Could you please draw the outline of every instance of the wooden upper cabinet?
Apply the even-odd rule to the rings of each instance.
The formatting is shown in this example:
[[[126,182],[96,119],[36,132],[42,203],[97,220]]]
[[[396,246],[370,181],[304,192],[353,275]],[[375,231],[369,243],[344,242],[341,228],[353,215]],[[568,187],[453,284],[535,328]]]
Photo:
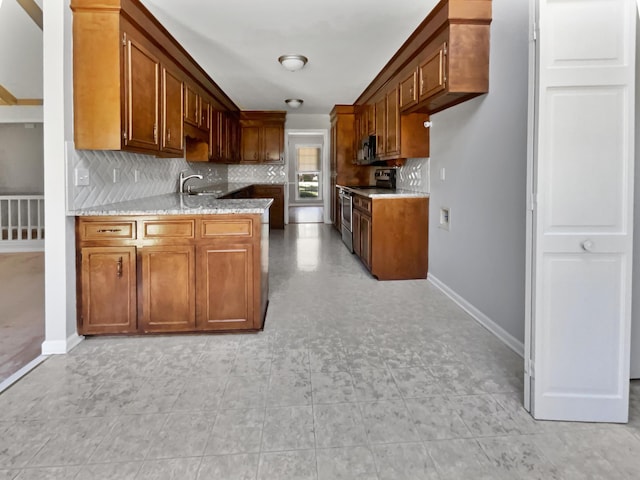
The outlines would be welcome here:
[[[372,103],[366,105],[367,115],[366,113],[367,127],[367,131],[368,135],[376,135],[376,124],[375,105]]]
[[[242,139],[241,143],[242,147],[242,163],[258,163],[260,160],[260,127],[256,126],[242,126]]]
[[[417,104],[418,102],[418,94],[417,83],[418,73],[417,69],[413,69],[409,75],[400,82],[400,111],[403,111]]]
[[[185,83],[184,108],[184,121],[197,127],[201,121],[200,104],[200,97],[193,86]]]
[[[210,107],[215,104],[217,111],[239,112],[238,108],[182,47],[138,0],[69,0],[73,14],[73,76],[74,140],[75,148],[83,150],[124,150],[151,155],[167,157],[172,156],[190,158],[189,153],[197,153],[198,159],[208,160],[208,140],[212,122]],[[205,148],[191,149],[184,141],[187,131],[190,138],[202,143]],[[181,92],[176,92],[179,81]]]
[[[445,90],[446,86],[446,66],[447,44],[445,42],[436,49],[419,67],[420,84],[419,95],[420,101],[424,100]]]
[[[240,162],[245,163],[284,163],[284,125],[286,113],[281,111],[243,111],[240,115],[240,123],[241,131],[240,135],[241,153],[241,157]]]
[[[400,125],[399,104],[398,93],[399,89],[397,85],[388,90],[386,96],[386,127],[385,131],[386,135],[385,150],[385,155],[389,155],[393,156],[400,153]]]
[[[178,155],[183,154],[184,148],[183,115],[183,83],[181,79],[163,66],[162,69],[162,113],[161,115],[163,123],[161,140],[161,150],[164,152],[174,153]]]
[[[284,160],[283,154],[284,150],[284,125],[265,125],[263,132],[263,144],[264,156],[263,163],[282,163]]]
[[[129,36],[125,35],[126,40],[125,71],[126,112],[125,119],[126,125],[124,135],[125,145],[130,147],[151,150],[159,150],[159,134],[158,109],[160,74],[160,63],[156,56]]]
[[[375,102],[375,121],[376,129],[375,127],[376,143],[376,156],[384,156],[386,152],[386,96]]]

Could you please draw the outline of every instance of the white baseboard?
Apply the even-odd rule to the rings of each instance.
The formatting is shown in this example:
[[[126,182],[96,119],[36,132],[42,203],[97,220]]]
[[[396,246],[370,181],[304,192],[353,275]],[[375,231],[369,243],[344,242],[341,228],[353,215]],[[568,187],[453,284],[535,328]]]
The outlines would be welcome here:
[[[42,347],[42,355],[51,355],[66,354],[79,344],[84,338],[83,336],[80,336],[76,333],[74,333],[65,340],[47,341],[43,342]]]
[[[37,366],[46,360],[48,357],[44,355],[40,355],[40,356],[33,360],[16,372],[6,379],[0,383],[0,393],[7,389],[23,377]]]
[[[480,324],[492,333],[508,347],[524,359],[524,343],[518,340],[461,296],[441,281],[429,273],[427,278],[430,282],[458,305]]]
[[[44,240],[40,241],[0,241],[0,253],[19,253],[40,252],[44,252]]]

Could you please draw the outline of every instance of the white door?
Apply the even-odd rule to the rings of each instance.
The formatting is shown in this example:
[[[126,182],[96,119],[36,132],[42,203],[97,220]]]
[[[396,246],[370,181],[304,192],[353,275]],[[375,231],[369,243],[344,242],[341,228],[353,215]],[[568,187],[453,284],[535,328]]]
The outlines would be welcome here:
[[[527,340],[532,359],[526,370],[531,376],[531,412],[536,419],[627,422],[628,413],[633,203],[635,17],[635,0],[536,0],[538,9],[536,119],[531,185],[533,193],[531,317]]]

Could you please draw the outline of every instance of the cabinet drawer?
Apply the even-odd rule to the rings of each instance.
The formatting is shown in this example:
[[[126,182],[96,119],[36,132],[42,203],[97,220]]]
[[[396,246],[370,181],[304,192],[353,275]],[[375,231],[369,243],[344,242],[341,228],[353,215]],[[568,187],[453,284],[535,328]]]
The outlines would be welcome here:
[[[226,220],[202,220],[202,237],[204,238],[233,236],[250,237],[252,236],[253,228],[253,221],[250,219],[239,219],[235,220],[230,219]]]
[[[80,225],[79,232],[81,240],[95,240],[118,239],[135,239],[136,237],[135,221],[114,221],[94,222],[81,220]]]
[[[192,220],[175,220],[169,221],[165,220],[159,221],[143,221],[143,238],[147,239],[170,238],[195,238],[195,220],[191,219]]]
[[[358,196],[354,196],[354,205],[357,207],[370,213],[371,211],[371,200],[368,198]]]

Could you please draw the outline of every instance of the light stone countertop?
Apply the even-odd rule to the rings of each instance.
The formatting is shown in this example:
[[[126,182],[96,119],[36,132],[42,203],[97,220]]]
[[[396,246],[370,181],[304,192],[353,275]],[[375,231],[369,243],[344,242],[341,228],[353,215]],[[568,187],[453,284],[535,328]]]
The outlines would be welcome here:
[[[361,188],[336,185],[339,187],[356,194],[371,198],[429,198],[431,194],[405,189],[396,189],[394,190],[382,188]]]
[[[197,215],[220,214],[263,214],[273,203],[273,199],[220,199],[220,197],[254,184],[255,183],[223,183],[193,189],[198,192],[210,192],[212,195],[194,195],[171,193],[138,199],[90,207],[69,211],[68,216],[112,216],[135,215]]]

